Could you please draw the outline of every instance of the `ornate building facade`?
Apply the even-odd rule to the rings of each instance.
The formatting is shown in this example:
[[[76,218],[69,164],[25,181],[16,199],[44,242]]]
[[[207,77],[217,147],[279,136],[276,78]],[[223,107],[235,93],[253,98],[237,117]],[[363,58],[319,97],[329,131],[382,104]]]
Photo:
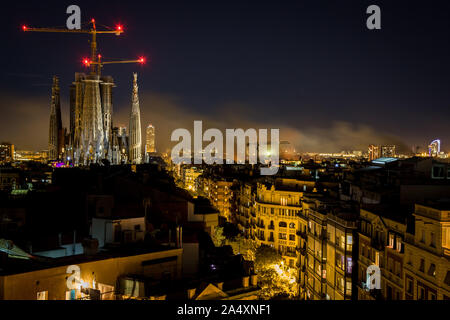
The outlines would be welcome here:
[[[54,75],[53,80],[51,102],[50,118],[49,129],[49,160],[60,160],[63,148],[63,135],[61,115],[60,95],[59,78]]]
[[[129,128],[129,159],[132,164],[142,164],[142,138],[140,114],[140,110],[138,92],[137,73],[133,73],[133,78],[132,106],[130,117]]]

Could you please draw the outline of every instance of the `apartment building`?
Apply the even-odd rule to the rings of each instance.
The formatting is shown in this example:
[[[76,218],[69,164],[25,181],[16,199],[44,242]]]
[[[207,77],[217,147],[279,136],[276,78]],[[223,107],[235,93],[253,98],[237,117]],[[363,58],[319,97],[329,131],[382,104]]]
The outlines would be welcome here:
[[[450,300],[450,202],[443,202],[435,201],[424,204],[416,204],[414,212],[415,222],[415,231],[414,236],[408,235],[405,247],[405,257],[406,261],[404,270],[405,276],[405,299],[410,300]]]
[[[372,206],[364,206],[360,212],[360,227],[358,233],[359,237],[358,256],[358,279],[357,284],[358,296],[358,300],[373,300],[377,299],[394,300],[400,300],[404,299],[404,253],[405,247],[404,243],[407,232],[407,220],[409,215],[407,207],[389,206],[374,205]],[[373,265],[377,266],[380,270],[380,289],[371,289],[368,283],[367,269]]]
[[[214,207],[220,212],[220,216],[227,220],[231,219],[232,208],[233,192],[232,190],[233,182],[231,179],[229,180],[212,176],[201,175],[197,179],[197,184],[196,188],[199,194],[204,196],[209,199]]]
[[[358,249],[357,242],[358,220],[358,214],[350,212],[341,212],[334,214],[331,213],[327,215],[327,248],[325,277],[327,286],[325,295],[327,300],[355,300],[357,296],[356,284],[357,276],[357,268]]]
[[[256,222],[255,226],[256,234],[256,240],[259,245],[263,244],[272,246],[278,250],[289,267],[298,267],[299,263],[299,254],[297,249],[300,245],[299,237],[297,234],[300,230],[300,224],[298,216],[302,209],[301,204],[301,200],[303,193],[298,185],[299,181],[288,179],[279,179],[273,184],[258,183],[257,188],[257,193],[255,201],[256,207]]]

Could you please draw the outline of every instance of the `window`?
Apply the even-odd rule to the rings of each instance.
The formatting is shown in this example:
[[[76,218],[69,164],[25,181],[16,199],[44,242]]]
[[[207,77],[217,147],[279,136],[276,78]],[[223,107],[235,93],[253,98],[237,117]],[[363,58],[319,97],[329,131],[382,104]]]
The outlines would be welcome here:
[[[141,229],[141,225],[135,225],[134,228],[135,231],[140,231]]]
[[[378,266],[380,266],[380,256],[379,252],[375,252],[375,264]]]
[[[436,240],[435,233],[431,232],[431,237],[430,246],[435,248],[436,246]]]
[[[397,237],[396,245],[396,249],[398,252],[402,252],[402,242],[400,237]]]
[[[351,296],[352,292],[352,283],[351,281],[347,281],[346,284],[346,294],[347,296]]]
[[[37,295],[37,300],[48,300],[48,291],[40,291],[42,292],[38,292]]]
[[[436,275],[436,268],[435,264],[431,263],[430,267],[428,271],[428,275],[435,277]]]
[[[433,166],[432,173],[432,178],[437,179],[444,179],[445,177],[445,173],[444,168],[445,170],[444,166]]]
[[[73,290],[66,291],[66,300],[76,300],[78,295],[78,290],[73,289]]]
[[[388,300],[392,300],[393,294],[393,290],[391,286],[387,285],[386,287],[387,291],[387,295],[386,299]]]
[[[280,222],[279,225],[279,227],[286,228],[287,228],[287,223],[285,222]]]
[[[389,236],[389,245],[387,245],[391,248],[394,248],[394,244],[395,238],[394,234],[390,233]]]
[[[296,228],[295,223],[290,223],[289,227],[292,229],[295,229]]]
[[[115,291],[113,286],[106,285],[104,284],[98,283],[98,289],[100,290],[101,294],[101,300],[114,300]]]
[[[395,270],[394,268],[395,273],[397,276],[401,276],[401,269],[400,262],[396,261],[395,262]]]
[[[419,271],[424,272],[425,268],[425,261],[426,260],[422,259],[421,258],[420,263]]]
[[[422,287],[418,287],[418,300],[424,300],[425,298],[425,289]]]
[[[425,243],[425,230],[421,230],[421,240],[419,240],[423,243]]]
[[[346,250],[350,252],[351,250],[352,252],[353,236],[351,235],[347,235],[347,241]]]
[[[279,233],[279,239],[282,240],[287,240],[287,235],[284,233]]]
[[[388,260],[388,268],[389,272],[393,272],[394,264],[394,263],[393,259],[389,257]]]
[[[446,285],[450,286],[450,271],[447,271],[447,272],[444,282]]]
[[[295,241],[295,235],[289,235],[289,240],[291,241]]]
[[[407,293],[412,294],[413,294],[413,281],[411,279],[407,279],[406,285],[406,289]]]
[[[436,300],[436,294],[433,292],[429,292],[429,300]]]
[[[352,272],[353,263],[352,261],[352,257],[347,257],[347,259],[346,272],[349,274],[353,273]]]
[[[339,269],[344,270],[345,266],[345,259],[344,261],[345,257],[344,256],[336,252],[336,265]]]

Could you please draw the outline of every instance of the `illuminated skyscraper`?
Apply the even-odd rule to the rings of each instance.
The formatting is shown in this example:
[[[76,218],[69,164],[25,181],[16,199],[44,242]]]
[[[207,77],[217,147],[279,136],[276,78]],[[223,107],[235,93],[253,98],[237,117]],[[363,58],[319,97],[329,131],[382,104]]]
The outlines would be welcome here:
[[[134,73],[132,98],[132,108],[130,116],[129,129],[129,159],[132,164],[142,164],[142,154],[141,129],[140,112],[138,92],[137,77],[137,73]]]
[[[368,153],[369,155],[369,161],[372,161],[376,159],[380,158],[380,150],[379,146],[371,145],[369,145]]]
[[[154,153],[156,152],[155,143],[155,129],[153,125],[151,124],[149,124],[146,130],[146,143],[145,150],[146,154],[150,153]]]
[[[381,157],[388,158],[392,158],[396,156],[396,146],[394,145],[383,145],[385,146],[381,146]]]
[[[437,139],[431,142],[428,148],[429,152],[429,156],[431,157],[435,157],[439,155],[440,151],[440,147],[441,141]]]
[[[60,103],[60,96],[59,79],[57,76],[53,76],[53,81],[51,103],[50,119],[49,128],[49,160],[56,160],[60,159],[62,151],[63,146],[62,131],[61,108]]]
[[[3,143],[0,143],[0,164],[4,163],[8,163],[14,161],[14,155],[15,151],[14,150],[14,145],[10,143],[5,142],[1,142]]]

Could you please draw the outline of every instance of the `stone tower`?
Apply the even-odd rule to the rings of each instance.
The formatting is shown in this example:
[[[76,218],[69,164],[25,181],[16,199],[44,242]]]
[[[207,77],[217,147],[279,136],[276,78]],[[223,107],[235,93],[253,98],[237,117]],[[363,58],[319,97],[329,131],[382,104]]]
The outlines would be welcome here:
[[[49,127],[49,160],[59,160],[61,156],[63,147],[62,130],[61,108],[60,101],[60,96],[59,79],[56,75],[53,78],[52,92],[51,103],[50,120]]]
[[[140,111],[139,102],[138,92],[137,77],[137,73],[133,73],[133,82],[132,103],[132,107],[130,116],[129,129],[129,159],[132,164],[142,164],[142,152],[141,129]]]

